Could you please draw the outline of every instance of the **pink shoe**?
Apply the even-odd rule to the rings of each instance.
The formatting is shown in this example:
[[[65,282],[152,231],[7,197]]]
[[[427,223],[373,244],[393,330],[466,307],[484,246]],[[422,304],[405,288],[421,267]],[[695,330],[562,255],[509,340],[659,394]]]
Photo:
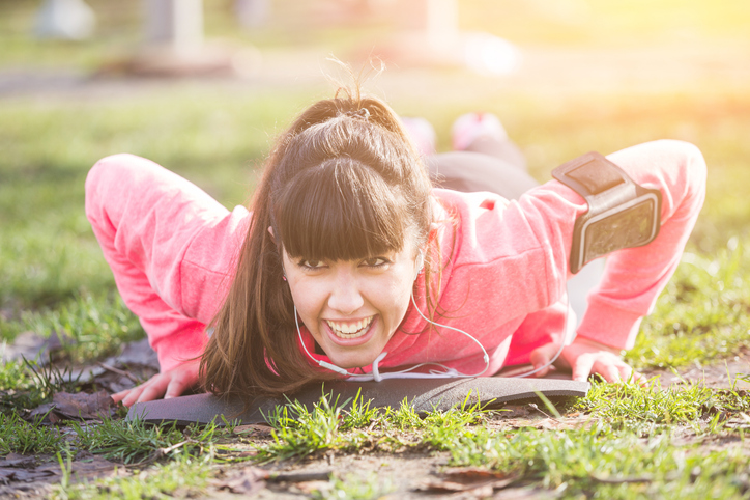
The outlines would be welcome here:
[[[420,117],[401,117],[401,121],[408,133],[410,138],[417,148],[421,155],[428,156],[435,154],[436,148],[436,134],[431,124],[427,119]]]
[[[508,138],[507,133],[498,118],[494,114],[488,113],[467,113],[459,117],[454,123],[452,129],[452,141],[454,150],[464,150],[475,140],[480,137],[488,137],[503,140]]]

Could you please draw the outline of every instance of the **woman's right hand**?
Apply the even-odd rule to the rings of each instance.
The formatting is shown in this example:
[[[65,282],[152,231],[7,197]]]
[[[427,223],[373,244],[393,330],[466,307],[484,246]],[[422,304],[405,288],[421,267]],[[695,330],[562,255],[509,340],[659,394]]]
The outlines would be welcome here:
[[[121,391],[112,395],[115,402],[122,401],[123,406],[130,407],[137,402],[147,401],[163,397],[166,399],[179,396],[185,391],[198,385],[199,375],[200,359],[185,362],[165,372],[156,374],[146,382],[131,389]]]
[[[597,373],[607,382],[612,383],[627,381],[633,381],[643,385],[646,381],[646,377],[633,369],[625,362],[620,354],[620,350],[593,340],[581,337],[577,337],[572,343],[564,347],[554,364],[572,370],[572,379],[578,381],[586,381],[590,375]],[[533,351],[530,355],[530,360],[535,369],[545,366],[558,351],[560,347],[559,343],[551,342]],[[543,378],[551,368],[547,366],[535,375]]]

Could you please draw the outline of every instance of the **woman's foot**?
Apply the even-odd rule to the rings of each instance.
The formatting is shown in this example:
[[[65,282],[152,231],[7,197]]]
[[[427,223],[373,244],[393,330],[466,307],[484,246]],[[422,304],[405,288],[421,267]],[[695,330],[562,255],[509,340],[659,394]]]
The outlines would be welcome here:
[[[481,137],[486,137],[491,139],[503,141],[507,140],[508,136],[499,119],[494,114],[488,113],[467,113],[459,117],[454,123],[452,129],[452,141],[454,150],[466,150],[473,142]]]
[[[426,157],[435,154],[436,148],[436,134],[431,124],[427,119],[420,117],[401,117],[401,121],[420,154]]]

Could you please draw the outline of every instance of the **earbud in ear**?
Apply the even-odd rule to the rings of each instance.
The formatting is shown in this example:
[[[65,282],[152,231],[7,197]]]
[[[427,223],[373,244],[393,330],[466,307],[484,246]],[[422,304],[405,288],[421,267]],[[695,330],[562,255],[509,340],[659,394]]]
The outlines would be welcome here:
[[[413,279],[416,280],[419,274],[423,271],[424,267],[424,255],[421,249],[418,253],[417,257],[415,259],[415,274]]]

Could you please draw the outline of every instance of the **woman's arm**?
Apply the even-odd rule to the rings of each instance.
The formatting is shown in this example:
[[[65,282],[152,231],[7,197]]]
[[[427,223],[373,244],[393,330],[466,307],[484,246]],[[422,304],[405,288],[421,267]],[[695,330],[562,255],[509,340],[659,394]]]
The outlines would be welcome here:
[[[561,300],[565,295],[575,220],[589,209],[584,199],[569,187],[553,180],[526,193],[517,200],[511,202],[483,193],[464,195],[448,191],[440,192],[439,196],[460,221],[456,235],[455,250],[446,268],[449,278],[441,298],[441,308],[461,314],[454,321],[477,332],[490,349],[501,344],[512,334],[513,348],[533,344],[530,350],[560,339],[564,321],[560,315],[545,320],[535,316],[534,329],[509,330],[509,325],[518,325],[532,313],[539,314]],[[625,170],[636,183],[648,188],[659,189],[662,194],[661,230],[656,239],[646,246],[621,250],[609,255],[601,284],[589,294],[588,307],[578,331],[577,346],[587,349],[565,350],[563,358],[569,358],[573,366],[584,353],[589,364],[588,349],[599,344],[609,347],[600,351],[602,359],[611,361],[617,352],[633,347],[641,316],[649,313],[678,263],[703,201],[705,180],[705,165],[698,149],[693,145],[678,141],[658,141],[629,148],[610,155],[609,159]],[[608,372],[612,364],[600,367],[600,359],[591,362],[592,370]],[[521,350],[513,355],[515,363],[529,359]]]
[[[150,161],[130,155],[117,155],[99,161],[89,172],[86,182],[86,212],[94,233],[113,272],[118,289],[125,303],[138,317],[158,357],[162,372],[138,388],[115,395],[127,403],[180,393],[197,381],[197,371],[193,370],[193,361],[201,356],[207,339],[205,327],[219,307],[236,252],[246,231],[250,216],[244,208],[239,207],[232,213],[190,182]]]
[[[662,196],[662,224],[658,238],[648,245],[614,252],[607,259],[604,275],[599,285],[589,295],[587,308],[573,343],[563,350],[557,364],[572,368],[574,380],[584,380],[592,373],[599,373],[609,382],[632,379],[638,381],[642,377],[621,359],[620,352],[633,347],[642,316],[651,312],[658,296],[675,270],[696,220],[704,199],[706,174],[704,161],[698,149],[687,143],[675,141],[658,141],[626,149],[610,155],[609,159],[625,170],[640,185],[661,190]],[[552,342],[532,352],[530,358],[535,367],[544,366],[558,350],[560,343]],[[542,370],[538,375],[543,376],[546,370]]]

